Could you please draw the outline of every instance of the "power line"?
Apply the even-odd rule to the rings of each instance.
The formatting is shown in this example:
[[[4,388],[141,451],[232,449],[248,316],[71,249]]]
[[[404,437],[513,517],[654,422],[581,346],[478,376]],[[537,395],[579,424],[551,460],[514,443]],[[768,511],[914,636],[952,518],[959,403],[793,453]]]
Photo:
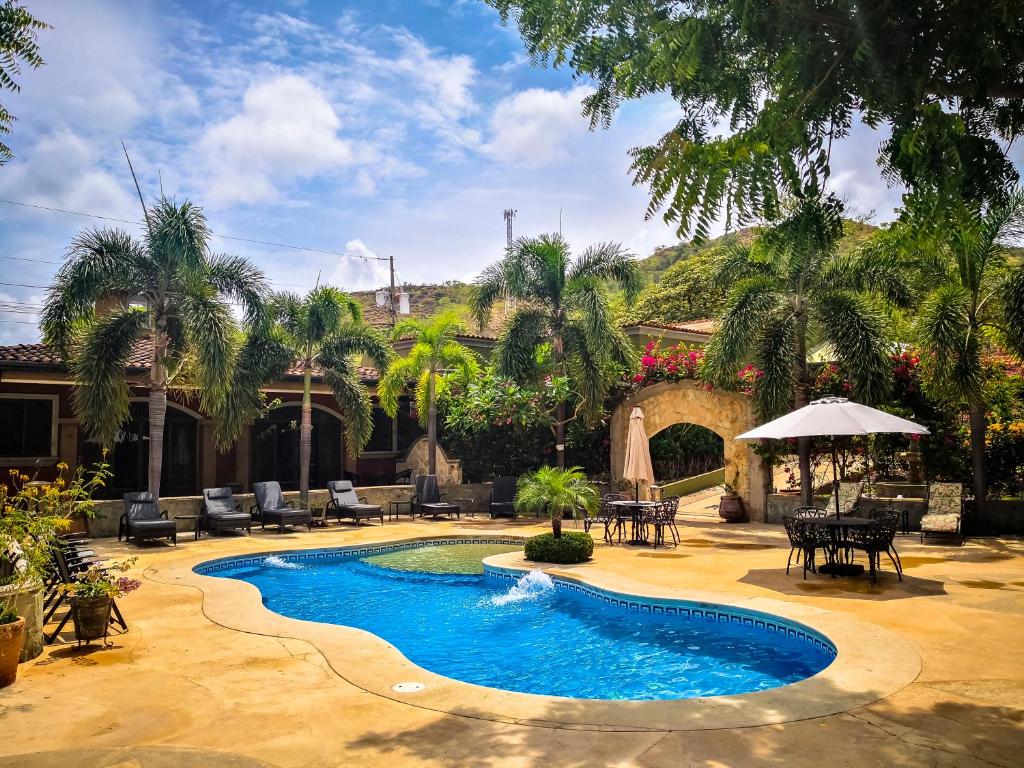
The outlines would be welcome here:
[[[211,232],[212,236],[235,241],[268,246],[361,260],[387,262],[389,257],[375,256],[366,256],[296,245],[236,236],[225,235]],[[10,200],[0,199],[0,203],[16,206],[108,221],[119,223],[139,225],[145,223],[138,220],[130,220],[96,214]]]

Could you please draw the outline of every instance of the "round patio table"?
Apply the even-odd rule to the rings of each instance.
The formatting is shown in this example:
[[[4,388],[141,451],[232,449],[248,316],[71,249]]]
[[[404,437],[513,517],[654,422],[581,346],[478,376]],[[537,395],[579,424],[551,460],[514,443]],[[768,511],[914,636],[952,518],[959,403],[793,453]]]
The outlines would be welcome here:
[[[609,503],[612,505],[624,508],[629,509],[631,513],[631,538],[625,543],[636,545],[649,545],[649,541],[639,536],[639,530],[641,526],[641,515],[644,509],[654,507],[657,502],[649,501],[614,500]]]
[[[829,516],[820,518],[801,518],[805,524],[823,527],[827,529],[832,544],[826,551],[827,562],[818,568],[818,572],[834,576],[852,577],[861,575],[864,571],[864,566],[856,563],[844,562],[840,559],[840,552],[845,549],[846,533],[850,528],[871,526],[874,522],[872,519],[853,516]]]

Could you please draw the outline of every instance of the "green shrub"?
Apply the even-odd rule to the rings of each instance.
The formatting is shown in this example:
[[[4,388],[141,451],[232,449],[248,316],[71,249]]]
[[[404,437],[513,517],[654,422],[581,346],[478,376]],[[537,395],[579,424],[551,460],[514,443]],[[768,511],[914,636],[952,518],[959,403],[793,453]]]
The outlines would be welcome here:
[[[581,563],[591,558],[594,547],[593,539],[589,534],[578,532],[564,532],[560,538],[555,538],[552,533],[545,533],[528,539],[525,545],[525,558],[532,561],[564,564]]]

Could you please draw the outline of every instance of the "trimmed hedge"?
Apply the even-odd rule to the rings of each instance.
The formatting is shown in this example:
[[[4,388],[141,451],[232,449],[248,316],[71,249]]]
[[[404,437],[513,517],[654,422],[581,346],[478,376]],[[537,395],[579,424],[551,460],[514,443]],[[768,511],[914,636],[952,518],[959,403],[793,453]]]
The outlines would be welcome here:
[[[563,532],[561,537],[556,539],[552,533],[545,533],[528,539],[525,545],[525,559],[533,561],[563,564],[581,563],[591,558],[594,547],[593,539],[588,533],[574,532]]]

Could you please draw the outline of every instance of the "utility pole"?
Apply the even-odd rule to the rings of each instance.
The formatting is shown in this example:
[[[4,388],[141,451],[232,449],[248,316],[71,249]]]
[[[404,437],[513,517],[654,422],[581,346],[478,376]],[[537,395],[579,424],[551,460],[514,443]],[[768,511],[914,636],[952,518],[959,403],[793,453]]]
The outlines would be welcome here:
[[[503,214],[506,224],[506,254],[511,252],[513,241],[513,220],[517,213],[517,209],[505,209]],[[506,294],[503,313],[506,318],[515,310],[515,301]]]
[[[396,293],[395,278],[394,259],[393,255],[389,255],[390,286],[389,303],[391,318],[391,326],[394,327],[397,323],[398,308],[396,304]]]

